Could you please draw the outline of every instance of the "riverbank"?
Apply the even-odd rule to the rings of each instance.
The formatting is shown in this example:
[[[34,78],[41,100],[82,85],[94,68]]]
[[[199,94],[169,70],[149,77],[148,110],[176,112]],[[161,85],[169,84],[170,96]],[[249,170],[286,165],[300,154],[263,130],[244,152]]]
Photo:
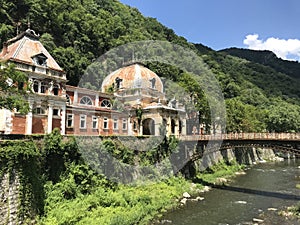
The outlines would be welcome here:
[[[243,175],[245,174],[244,170],[247,166],[238,164],[235,160],[228,162],[222,161],[212,166],[206,170],[198,173],[196,177],[190,180],[190,191],[190,195],[189,192],[185,192],[181,195],[177,196],[175,202],[176,204],[171,207],[169,207],[171,211],[176,210],[180,207],[184,206],[188,201],[195,202],[204,200],[202,194],[211,190],[211,187],[218,185],[223,185],[230,182],[235,177],[239,175]],[[159,218],[163,215],[160,213],[154,217],[156,218],[149,224],[162,224],[170,222]]]
[[[300,202],[297,202],[299,203],[293,206],[287,207],[287,209],[285,210],[280,212],[279,215],[280,215],[288,219],[293,220],[298,220],[300,224]],[[297,183],[296,188],[300,189],[300,184],[298,184]],[[296,177],[296,178],[300,179],[300,176]],[[300,166],[298,167],[299,169],[300,171]]]
[[[192,195],[202,188],[201,185],[192,185],[191,182],[179,177],[173,177],[161,182],[136,185],[118,185],[113,188],[109,188],[97,187],[93,193],[79,196],[73,199],[67,200],[63,198],[59,199],[60,185],[49,185],[49,189],[46,201],[47,205],[44,217],[40,219],[39,224],[88,224],[92,225],[105,224],[123,225],[138,224],[146,224],[155,217],[159,217],[159,215],[177,206],[179,197],[185,192],[189,191]]]
[[[196,180],[187,180],[182,177],[172,177],[160,182],[152,182],[134,185],[125,185],[119,184],[112,188],[106,188],[100,185],[90,194],[82,194],[78,193],[71,199],[67,199],[59,193],[66,192],[67,187],[71,188],[73,180],[69,177],[54,185],[49,183],[46,188],[47,194],[45,212],[45,216],[39,219],[38,224],[48,225],[57,224],[112,224],[116,225],[145,224],[155,224],[165,212],[176,209],[183,204],[182,199],[186,199],[186,201],[197,201],[202,199],[198,198],[203,192],[209,190],[203,183],[213,182],[217,183],[226,179],[226,181],[244,168],[236,163],[228,164],[223,162],[212,167],[211,171],[207,171],[205,174],[199,175],[198,180],[201,178],[204,182],[196,182]]]
[[[250,167],[244,175],[229,179],[229,183],[223,184],[214,184],[212,190],[200,196],[205,200],[197,202],[189,201],[186,206],[174,211],[167,212],[160,221],[171,221],[175,225],[195,225],[234,224],[255,224],[257,223],[267,225],[280,224],[291,225],[300,224],[297,220],[291,218],[287,218],[277,215],[280,211],[291,205],[296,205],[300,198],[300,190],[295,188],[298,181],[295,177],[299,174],[300,170],[298,168],[300,160],[289,160],[273,162],[259,163]]]
[[[56,225],[63,224],[103,224],[121,225],[132,224],[148,224],[156,221],[168,212],[192,201],[203,201],[202,194],[209,186],[221,186],[229,181],[235,176],[243,173],[242,171],[245,167],[235,160],[223,160],[219,157],[215,157],[218,153],[214,153],[211,157],[211,165],[207,166],[205,170],[188,180],[179,175],[166,178],[152,178],[152,181],[142,182],[135,184],[131,183],[126,185],[108,178],[103,174],[98,172],[84,161],[80,154],[76,143],[73,139],[63,140],[61,136],[54,133],[48,136],[42,143],[32,141],[24,142],[14,142],[6,143],[2,150],[6,165],[2,170],[2,182],[3,190],[16,189],[15,194],[10,196],[8,191],[2,200],[3,206],[3,215],[8,215],[7,218],[13,218],[11,214],[24,224]],[[134,159],[134,154],[127,157],[130,151],[107,139],[103,151],[109,150],[122,160]],[[158,150],[157,149],[139,157],[144,160],[139,163],[149,163],[156,159]],[[106,165],[106,157],[94,157],[95,152],[88,152],[92,147],[93,142],[89,142],[87,152],[92,153],[94,159],[102,159],[98,162]],[[236,159],[258,159],[255,154],[250,155],[240,150],[243,154]],[[173,146],[171,139],[159,152],[164,153]],[[115,167],[113,172],[127,174],[122,169]],[[105,167],[113,171],[110,166]],[[15,204],[10,203],[15,199]]]

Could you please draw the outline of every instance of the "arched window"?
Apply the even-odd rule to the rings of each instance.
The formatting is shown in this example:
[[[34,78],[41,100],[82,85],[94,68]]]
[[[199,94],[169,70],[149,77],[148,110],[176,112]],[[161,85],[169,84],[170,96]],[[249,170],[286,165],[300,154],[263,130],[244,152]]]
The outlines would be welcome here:
[[[92,99],[89,97],[87,96],[85,96],[81,98],[80,103],[80,104],[85,105],[93,105]]]
[[[143,135],[155,135],[155,123],[153,119],[149,118],[146,118],[148,119],[143,120],[142,124],[143,130]]]
[[[38,93],[39,89],[39,83],[36,79],[33,84],[33,89],[35,93]]]
[[[103,107],[110,108],[111,106],[111,104],[109,100],[105,99],[101,102],[101,107]]]
[[[66,95],[66,99],[68,100],[66,102],[69,106],[71,103],[71,99],[69,95],[67,93]]]

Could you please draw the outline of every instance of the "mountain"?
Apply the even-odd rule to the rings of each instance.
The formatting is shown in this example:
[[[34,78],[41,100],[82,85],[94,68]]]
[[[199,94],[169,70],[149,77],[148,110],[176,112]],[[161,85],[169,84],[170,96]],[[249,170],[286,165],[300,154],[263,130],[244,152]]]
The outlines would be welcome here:
[[[226,53],[230,55],[242,58],[252,62],[258,63],[263,65],[268,66],[279,72],[284,73],[294,78],[300,79],[300,63],[296,61],[282,60],[284,59],[279,58],[271,51],[265,50],[261,51],[257,50],[253,50],[237,48],[229,48],[227,49],[221,50],[220,52]]]
[[[249,82],[257,87],[268,97],[282,97],[286,99],[293,99],[298,101],[300,98],[300,64],[297,62],[293,62],[277,58],[275,54],[269,51],[257,51],[242,49],[232,48],[220,51],[215,51],[200,44],[195,44],[196,47],[206,62],[216,74],[222,73],[222,76],[230,76],[220,84],[224,86],[226,83],[233,83],[229,86],[239,89],[248,89]],[[239,96],[242,93],[231,94],[237,91],[226,88],[223,91],[226,98]]]

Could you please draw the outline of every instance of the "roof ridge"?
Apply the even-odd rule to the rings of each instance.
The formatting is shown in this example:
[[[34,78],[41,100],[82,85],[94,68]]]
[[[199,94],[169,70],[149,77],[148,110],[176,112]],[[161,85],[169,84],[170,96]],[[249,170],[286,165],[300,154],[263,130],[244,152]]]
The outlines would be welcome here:
[[[20,38],[20,43],[15,51],[15,52],[12,56],[12,58],[16,58],[19,53],[21,49],[24,45],[26,40],[27,40],[26,36],[24,36],[21,40]]]

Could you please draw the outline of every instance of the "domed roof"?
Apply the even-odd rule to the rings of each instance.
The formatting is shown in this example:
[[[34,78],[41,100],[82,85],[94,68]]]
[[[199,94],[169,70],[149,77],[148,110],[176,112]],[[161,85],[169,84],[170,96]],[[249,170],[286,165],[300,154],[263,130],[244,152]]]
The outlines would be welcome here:
[[[119,69],[113,72],[104,79],[102,83],[102,92],[104,92],[110,87],[111,87],[113,84],[115,88],[130,89],[140,88],[147,89],[154,89],[160,92],[163,92],[163,84],[159,76],[152,71],[140,64],[136,63]]]

